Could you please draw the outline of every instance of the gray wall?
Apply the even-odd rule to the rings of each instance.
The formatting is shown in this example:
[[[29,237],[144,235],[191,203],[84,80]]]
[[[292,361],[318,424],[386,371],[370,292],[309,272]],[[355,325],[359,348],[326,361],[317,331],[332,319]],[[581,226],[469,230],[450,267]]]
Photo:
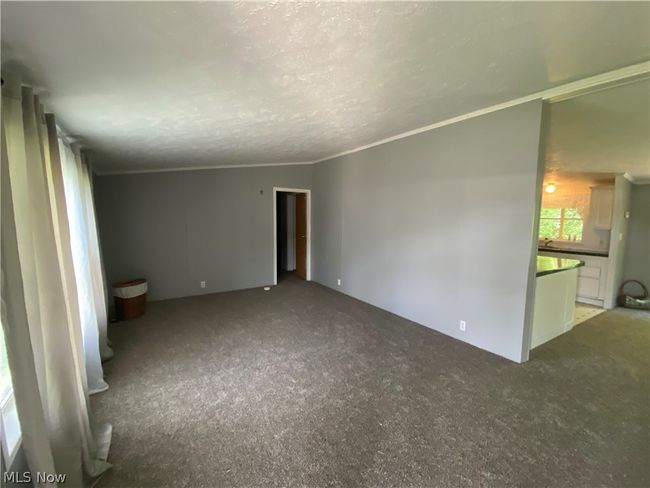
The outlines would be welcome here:
[[[632,185],[631,192],[630,217],[628,224],[628,234],[625,257],[624,268],[624,279],[635,279],[644,283],[646,287],[650,287],[650,184],[645,184],[641,185]]]
[[[416,135],[318,164],[314,170],[313,211],[313,278],[323,284],[469,343],[516,361],[525,359],[527,352],[525,333],[527,291],[536,245],[536,210],[541,180],[540,142],[542,102],[536,101]],[[459,330],[459,320],[467,321],[466,333]],[[340,287],[335,283],[338,277],[343,281]]]
[[[616,301],[619,287],[623,281],[624,265],[628,237],[628,220],[625,216],[630,209],[632,185],[622,174],[615,177],[614,194],[614,199],[612,213],[612,222],[609,249],[609,260],[604,305],[605,308],[609,309],[617,306]]]
[[[273,255],[272,188],[276,186],[311,189],[313,165],[227,169],[105,176],[95,176],[94,189],[101,243],[108,283],[141,275],[149,280],[149,300],[155,300],[269,285],[273,282]],[[208,282],[205,289],[199,288],[202,280]]]
[[[526,358],[527,293],[534,278],[530,265],[535,257],[538,200],[541,181],[539,146],[543,103],[537,101],[447,126],[311,166],[292,166],[213,170],[95,177],[95,194],[102,247],[109,282],[139,276],[149,278],[151,300],[269,285],[273,279],[272,187],[312,188],[312,275],[315,281],[477,346],[516,361]],[[467,332],[459,331],[459,320],[467,320]],[[199,288],[202,280],[208,281],[205,289]]]

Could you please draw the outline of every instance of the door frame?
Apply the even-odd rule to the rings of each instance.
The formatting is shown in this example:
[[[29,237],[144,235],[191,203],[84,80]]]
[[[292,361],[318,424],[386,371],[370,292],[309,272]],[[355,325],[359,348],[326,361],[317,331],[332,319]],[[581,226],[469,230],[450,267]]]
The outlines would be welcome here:
[[[311,281],[311,189],[305,189],[278,187],[273,187],[273,197],[272,201],[273,217],[273,285],[277,285],[277,213],[277,192],[301,193],[306,194],[306,212],[307,228],[306,237],[307,241],[306,246],[306,281]]]

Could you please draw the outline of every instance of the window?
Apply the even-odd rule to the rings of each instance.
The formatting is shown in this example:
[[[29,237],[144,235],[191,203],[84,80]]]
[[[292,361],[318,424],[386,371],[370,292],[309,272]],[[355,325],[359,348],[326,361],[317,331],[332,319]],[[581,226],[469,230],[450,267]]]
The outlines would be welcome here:
[[[16,407],[12,384],[8,364],[4,334],[0,326],[0,426],[2,451],[5,457],[5,465],[8,469],[14,458],[21,439],[21,432]]]
[[[11,380],[9,372],[8,362],[4,337],[4,333],[0,329],[0,403],[5,399],[7,395],[11,393],[12,387]]]
[[[539,239],[545,239],[575,241],[581,241],[583,230],[583,220],[577,208],[542,208],[540,220]]]

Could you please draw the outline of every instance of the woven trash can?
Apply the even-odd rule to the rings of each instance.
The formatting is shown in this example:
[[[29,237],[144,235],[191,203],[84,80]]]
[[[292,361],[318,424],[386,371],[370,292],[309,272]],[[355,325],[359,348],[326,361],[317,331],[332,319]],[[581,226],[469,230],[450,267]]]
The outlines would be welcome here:
[[[134,279],[117,282],[112,285],[115,305],[116,315],[117,320],[132,320],[145,314],[146,295],[148,287],[146,279],[139,279]]]

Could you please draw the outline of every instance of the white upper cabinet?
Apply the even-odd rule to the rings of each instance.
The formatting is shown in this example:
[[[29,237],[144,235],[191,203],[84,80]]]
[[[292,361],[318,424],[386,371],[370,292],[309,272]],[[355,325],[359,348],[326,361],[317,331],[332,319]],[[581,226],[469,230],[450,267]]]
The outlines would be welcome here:
[[[591,188],[590,219],[593,223],[593,228],[599,230],[610,230],[612,223],[612,216],[614,197],[614,186],[599,186]]]

